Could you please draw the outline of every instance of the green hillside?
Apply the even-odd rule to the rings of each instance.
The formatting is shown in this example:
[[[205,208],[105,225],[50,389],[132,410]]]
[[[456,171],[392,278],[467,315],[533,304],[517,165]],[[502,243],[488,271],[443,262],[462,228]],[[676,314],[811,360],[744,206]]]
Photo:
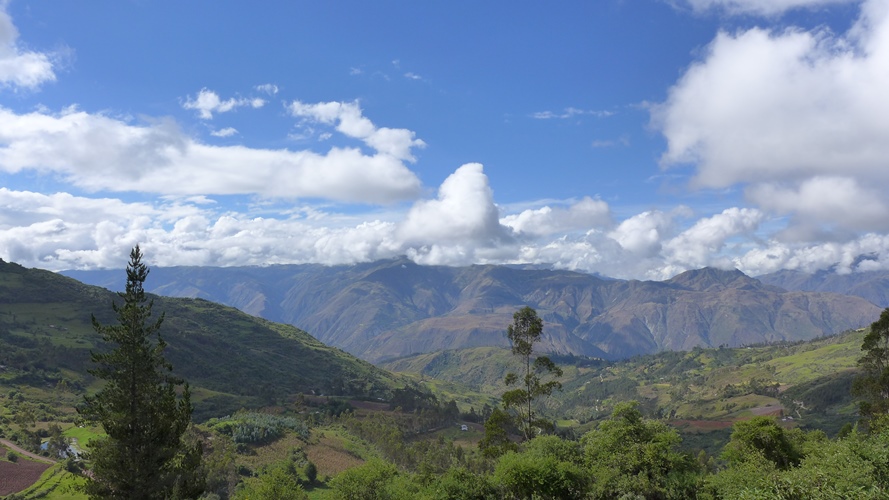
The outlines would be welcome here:
[[[192,384],[197,417],[206,417],[236,409],[244,405],[268,404],[297,393],[315,393],[373,398],[383,396],[400,383],[390,374],[335,348],[328,347],[302,330],[250,316],[235,309],[199,299],[179,299],[156,297],[154,311],[166,313],[161,333],[168,344],[166,355],[176,373]],[[87,373],[90,351],[105,348],[91,326],[90,315],[94,314],[103,323],[113,323],[112,300],[118,299],[116,294],[49,272],[0,261],[0,385],[27,394],[29,401],[60,402],[69,407],[95,382]]]
[[[688,351],[663,352],[616,362],[566,356],[552,358],[564,368],[563,390],[545,402],[549,414],[564,421],[583,425],[609,415],[617,402],[637,399],[648,414],[669,419],[680,425],[700,421],[723,422],[725,427],[735,420],[763,414],[770,414],[793,418],[795,424],[819,427],[833,433],[846,422],[856,420],[850,389],[865,330],[858,330],[811,341],[739,348],[695,349]],[[483,393],[498,395],[505,390],[502,381],[506,372],[518,368],[508,349],[494,348],[476,348],[418,355],[392,361],[383,365],[387,369],[460,384]],[[720,428],[709,423],[703,427]]]

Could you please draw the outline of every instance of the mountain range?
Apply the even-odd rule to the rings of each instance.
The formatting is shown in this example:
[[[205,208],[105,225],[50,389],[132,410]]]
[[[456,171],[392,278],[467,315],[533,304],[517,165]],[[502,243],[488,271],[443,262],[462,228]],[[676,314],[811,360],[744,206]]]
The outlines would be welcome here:
[[[831,292],[861,297],[883,308],[889,307],[889,271],[869,271],[840,274],[832,270],[823,270],[812,273],[792,270],[784,270],[757,277],[764,283],[781,287],[789,290]]]
[[[202,267],[154,268],[146,286],[151,292],[166,296],[200,298],[232,306],[253,315],[298,326],[322,341],[373,362],[426,352],[482,346],[508,346],[505,330],[517,308],[528,305],[536,309],[546,325],[541,349],[550,352],[617,359],[667,350],[687,350],[697,347],[736,346],[790,340],[805,340],[867,325],[879,317],[880,306],[861,297],[825,291],[789,290],[771,283],[792,284],[790,279],[758,280],[739,272],[709,268],[689,271],[665,281],[613,280],[578,272],[489,265],[460,267],[422,266],[404,258],[347,266],[293,265],[218,268]],[[113,289],[122,288],[122,272],[72,271],[64,274],[85,282]]]

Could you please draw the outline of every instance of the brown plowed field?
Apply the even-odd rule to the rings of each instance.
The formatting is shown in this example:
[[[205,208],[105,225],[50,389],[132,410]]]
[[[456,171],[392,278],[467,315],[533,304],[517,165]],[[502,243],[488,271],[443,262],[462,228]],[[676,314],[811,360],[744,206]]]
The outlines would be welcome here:
[[[15,463],[4,461],[0,461],[0,496],[8,495],[25,489],[35,483],[40,477],[43,472],[51,466],[50,464],[36,462],[28,460],[24,458],[21,458]]]

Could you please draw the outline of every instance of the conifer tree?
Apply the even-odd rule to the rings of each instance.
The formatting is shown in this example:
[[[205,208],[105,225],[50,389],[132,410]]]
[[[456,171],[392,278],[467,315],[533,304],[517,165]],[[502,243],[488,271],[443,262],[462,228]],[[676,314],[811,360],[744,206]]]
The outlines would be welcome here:
[[[111,304],[117,316],[117,324],[103,325],[93,315],[92,320],[95,329],[112,348],[108,352],[92,353],[92,360],[97,366],[89,372],[106,383],[94,396],[86,396],[78,411],[84,418],[100,423],[107,437],[91,441],[89,458],[92,464],[92,475],[85,488],[90,498],[135,499],[194,498],[201,494],[203,485],[197,472],[200,465],[201,447],[184,443],[183,436],[190,423],[192,411],[189,387],[185,384],[179,396],[176,389],[184,382],[171,374],[172,367],[162,355],[166,344],[159,334],[164,314],[151,322],[153,300],[148,302],[143,286],[149,270],[142,262],[142,254],[138,245],[131,251],[125,292],[118,294],[123,300],[123,305]]]

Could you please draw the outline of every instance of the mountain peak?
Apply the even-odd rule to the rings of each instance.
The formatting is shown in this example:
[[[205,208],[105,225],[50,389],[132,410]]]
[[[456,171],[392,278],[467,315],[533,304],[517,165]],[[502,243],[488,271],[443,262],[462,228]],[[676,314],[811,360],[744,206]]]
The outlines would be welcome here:
[[[726,270],[710,267],[700,269],[687,271],[672,278],[665,282],[672,285],[695,291],[714,291],[729,288],[762,287],[761,283],[757,280],[749,277],[742,272],[736,269]]]

